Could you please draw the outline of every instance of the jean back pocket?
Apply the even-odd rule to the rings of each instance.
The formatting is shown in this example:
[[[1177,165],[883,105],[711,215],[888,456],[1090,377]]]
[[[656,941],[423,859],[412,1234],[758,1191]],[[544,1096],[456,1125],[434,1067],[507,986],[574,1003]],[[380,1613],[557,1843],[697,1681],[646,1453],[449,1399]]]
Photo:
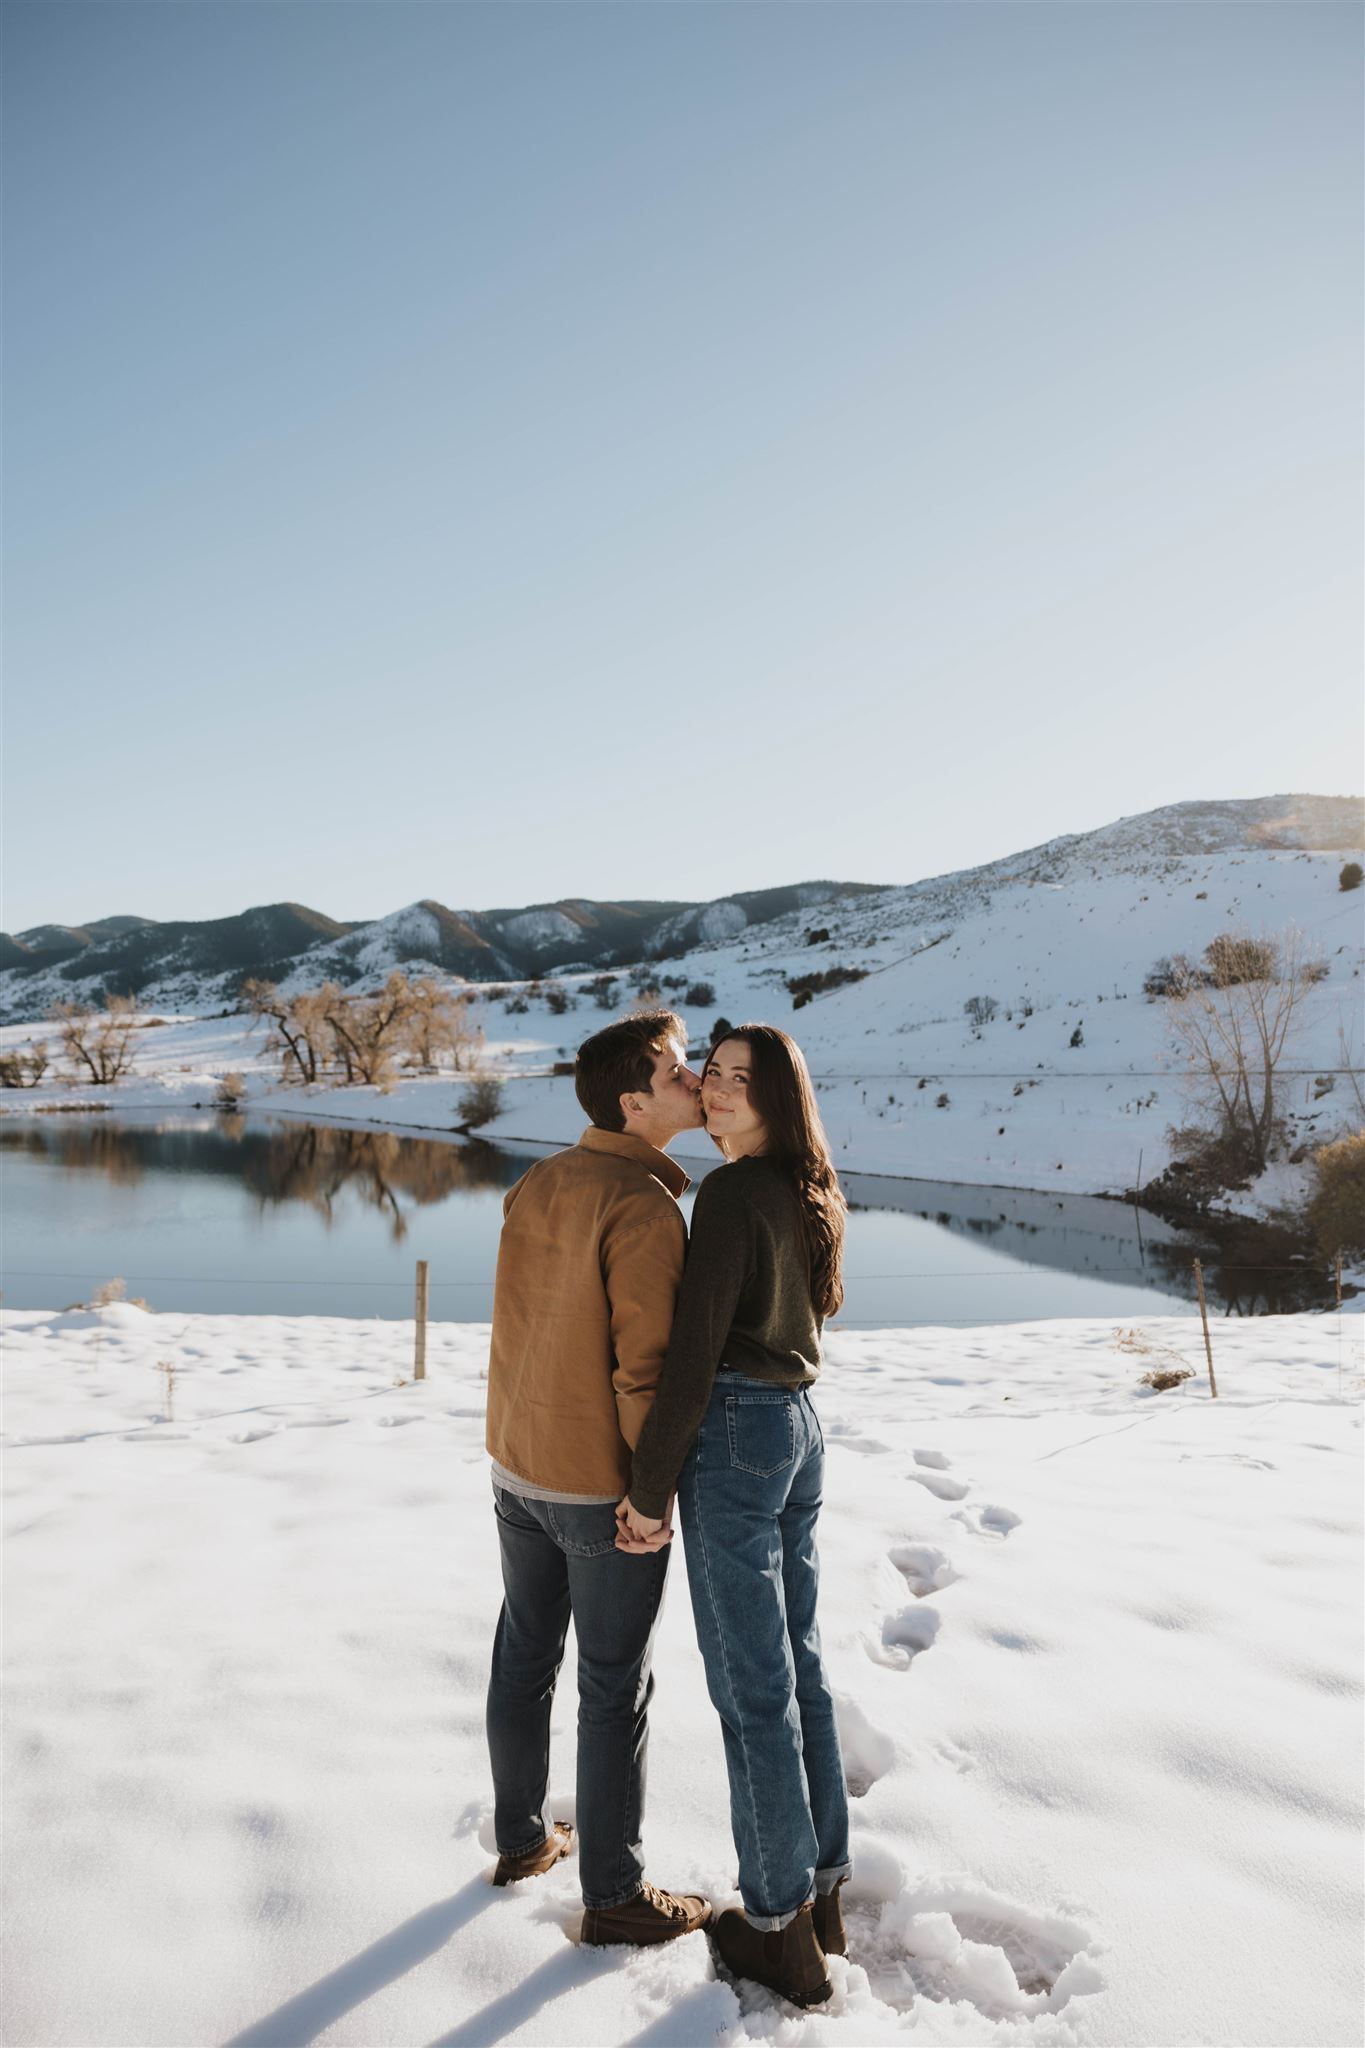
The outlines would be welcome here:
[[[784,1390],[769,1394],[754,1393],[726,1394],[725,1404],[730,1466],[763,1478],[772,1477],[794,1463],[796,1449],[794,1403]]]

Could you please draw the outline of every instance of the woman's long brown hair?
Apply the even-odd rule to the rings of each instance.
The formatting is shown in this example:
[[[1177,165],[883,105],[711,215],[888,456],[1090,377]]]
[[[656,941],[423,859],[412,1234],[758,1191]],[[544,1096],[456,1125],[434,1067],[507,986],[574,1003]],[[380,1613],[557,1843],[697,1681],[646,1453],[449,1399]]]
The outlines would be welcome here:
[[[799,1205],[813,1307],[821,1317],[835,1314],[843,1302],[842,1263],[847,1203],[837,1180],[808,1068],[798,1045],[784,1031],[768,1025],[750,1024],[728,1028],[713,1042],[707,1054],[707,1064],[721,1044],[739,1040],[749,1047],[749,1102],[767,1128],[766,1154],[791,1184]]]

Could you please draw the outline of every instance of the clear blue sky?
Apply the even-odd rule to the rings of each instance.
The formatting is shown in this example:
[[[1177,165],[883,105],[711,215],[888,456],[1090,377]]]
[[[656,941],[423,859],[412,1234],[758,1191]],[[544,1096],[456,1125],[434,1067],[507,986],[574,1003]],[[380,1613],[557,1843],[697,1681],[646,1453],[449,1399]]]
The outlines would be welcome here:
[[[354,919],[430,894],[460,908],[570,895],[700,897],[816,875],[908,881],[1180,798],[1361,788],[1361,12],[1355,4],[679,5],[135,4],[5,4],[6,925],[124,913],[196,918],[290,897]]]

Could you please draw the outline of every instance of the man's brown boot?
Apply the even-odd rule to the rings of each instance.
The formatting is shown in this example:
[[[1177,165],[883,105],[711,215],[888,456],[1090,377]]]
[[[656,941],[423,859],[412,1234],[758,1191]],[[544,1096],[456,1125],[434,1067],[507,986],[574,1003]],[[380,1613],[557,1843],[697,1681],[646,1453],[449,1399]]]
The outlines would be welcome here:
[[[722,1961],[733,1974],[763,1984],[804,2009],[828,2001],[833,1989],[816,1936],[811,1905],[807,1903],[780,1931],[765,1931],[752,1927],[742,1911],[732,1909],[721,1914],[714,1928],[714,1938]]]
[[[673,1940],[705,1926],[711,1918],[711,1905],[699,1895],[676,1895],[661,1890],[646,1881],[639,1893],[616,1907],[585,1909],[580,1940],[586,1945],[652,1945]]]
[[[492,1879],[493,1886],[502,1887],[525,1878],[543,1874],[568,1853],[573,1841],[573,1826],[566,1822],[556,1822],[551,1833],[541,1845],[519,1855],[500,1855]]]
[[[813,1921],[817,1940],[821,1949],[826,1956],[833,1954],[847,1956],[847,1939],[840,1898],[840,1891],[845,1880],[840,1878],[832,1890],[826,1893],[817,1892],[813,1905]]]

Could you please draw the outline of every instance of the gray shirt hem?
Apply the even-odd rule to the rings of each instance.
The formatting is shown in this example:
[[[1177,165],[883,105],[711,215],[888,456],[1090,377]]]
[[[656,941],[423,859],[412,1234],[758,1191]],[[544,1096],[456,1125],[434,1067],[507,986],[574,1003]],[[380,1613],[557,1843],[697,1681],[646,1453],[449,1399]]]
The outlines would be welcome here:
[[[495,1459],[491,1461],[491,1477],[493,1486],[525,1498],[561,1505],[616,1505],[621,1496],[613,1494],[607,1496],[569,1493],[541,1487],[505,1469]]]

